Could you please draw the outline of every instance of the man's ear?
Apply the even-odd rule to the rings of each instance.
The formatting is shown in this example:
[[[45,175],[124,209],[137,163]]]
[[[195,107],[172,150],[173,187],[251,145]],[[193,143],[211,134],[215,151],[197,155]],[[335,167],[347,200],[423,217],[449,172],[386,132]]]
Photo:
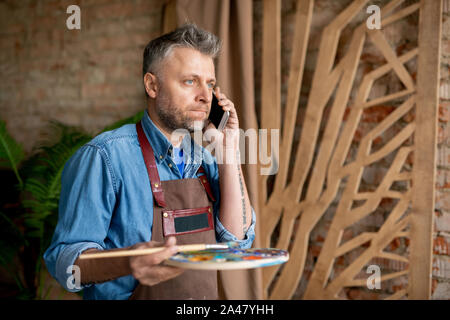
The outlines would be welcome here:
[[[144,76],[144,83],[145,89],[150,98],[156,98],[156,97],[158,93],[158,86],[156,77],[154,74],[147,72]]]

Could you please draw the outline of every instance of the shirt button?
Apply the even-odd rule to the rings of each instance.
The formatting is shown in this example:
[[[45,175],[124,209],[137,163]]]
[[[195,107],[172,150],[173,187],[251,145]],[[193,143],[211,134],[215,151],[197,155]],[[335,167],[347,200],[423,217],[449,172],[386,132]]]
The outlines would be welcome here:
[[[172,164],[170,163],[168,164],[169,168],[172,168]]]
[[[163,156],[161,155],[158,157],[161,159],[163,159]]]

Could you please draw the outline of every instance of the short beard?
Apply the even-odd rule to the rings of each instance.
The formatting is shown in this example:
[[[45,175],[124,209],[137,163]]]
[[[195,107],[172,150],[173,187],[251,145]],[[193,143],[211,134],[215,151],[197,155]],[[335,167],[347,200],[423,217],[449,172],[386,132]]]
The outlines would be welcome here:
[[[186,127],[186,123],[185,119],[183,119],[177,120],[172,111],[172,109],[163,107],[163,108],[160,107],[156,109],[158,116],[162,122],[165,127],[171,130],[176,130],[182,128],[190,130]]]
[[[170,101],[163,93],[158,102],[156,108],[156,112],[158,116],[166,128],[171,129],[169,130],[185,129],[192,133],[196,130],[202,130],[205,124],[205,120],[193,120],[183,115],[181,111],[175,106],[170,105]]]

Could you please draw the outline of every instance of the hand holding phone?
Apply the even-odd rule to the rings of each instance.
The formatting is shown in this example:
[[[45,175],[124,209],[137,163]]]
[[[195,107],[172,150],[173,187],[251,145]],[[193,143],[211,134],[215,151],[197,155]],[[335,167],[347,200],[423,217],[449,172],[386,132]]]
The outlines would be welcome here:
[[[220,105],[217,103],[219,102],[213,91],[212,98],[211,108],[208,120],[209,119],[219,131],[223,130],[228,120],[229,116],[229,111],[224,111]]]

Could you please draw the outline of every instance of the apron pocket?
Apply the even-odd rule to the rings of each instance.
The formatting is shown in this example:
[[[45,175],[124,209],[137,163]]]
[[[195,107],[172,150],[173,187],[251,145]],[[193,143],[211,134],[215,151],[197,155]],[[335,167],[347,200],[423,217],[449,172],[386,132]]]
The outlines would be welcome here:
[[[170,210],[162,210],[163,230],[164,237],[175,235],[173,236],[207,231],[213,229],[213,223],[212,206],[192,209]]]

